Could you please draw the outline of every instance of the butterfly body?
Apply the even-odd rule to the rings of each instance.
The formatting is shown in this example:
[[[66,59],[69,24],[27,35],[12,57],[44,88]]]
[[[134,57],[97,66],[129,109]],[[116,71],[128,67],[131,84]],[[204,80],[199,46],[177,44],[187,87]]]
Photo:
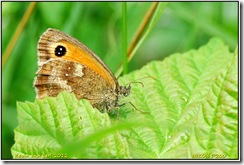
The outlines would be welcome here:
[[[119,102],[120,97],[127,96],[130,92],[130,86],[119,86],[118,81],[106,65],[88,48],[80,42],[72,37],[58,30],[48,28],[40,38],[38,45],[38,67],[37,76],[34,83],[35,89],[36,87],[37,98],[43,98],[46,96],[56,96],[63,91],[67,91],[75,94],[78,99],[87,99],[92,105],[92,106],[101,110],[110,111],[111,109],[120,107]]]

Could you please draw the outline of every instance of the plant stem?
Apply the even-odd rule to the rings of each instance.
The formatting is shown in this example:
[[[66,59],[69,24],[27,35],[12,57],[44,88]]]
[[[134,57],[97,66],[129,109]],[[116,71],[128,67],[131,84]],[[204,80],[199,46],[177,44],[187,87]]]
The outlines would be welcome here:
[[[16,43],[19,38],[19,37],[23,30],[31,15],[31,14],[37,3],[38,2],[31,2],[18,26],[7,47],[3,55],[2,62],[2,67],[3,69]]]
[[[122,53],[123,59],[123,74],[126,74],[128,71],[128,64],[127,49],[127,6],[126,2],[122,2],[122,8],[123,20],[122,27],[123,25],[122,30],[122,52],[123,54]]]

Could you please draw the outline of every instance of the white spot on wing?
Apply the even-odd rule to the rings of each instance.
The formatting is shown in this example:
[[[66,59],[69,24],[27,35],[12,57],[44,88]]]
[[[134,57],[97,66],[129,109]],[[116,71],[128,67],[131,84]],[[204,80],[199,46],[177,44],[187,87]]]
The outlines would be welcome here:
[[[80,64],[76,64],[75,67],[76,68],[74,74],[75,76],[82,77],[83,75],[83,66]]]
[[[63,89],[67,91],[71,92],[73,91],[71,86],[67,84],[67,80],[63,80],[63,79],[57,76],[54,76],[57,75],[57,70],[53,69],[51,75],[54,75],[52,76],[49,77],[49,81],[54,83],[58,85]],[[66,76],[68,76],[67,72],[65,75]]]
[[[57,84],[63,89],[69,92],[72,92],[73,91],[71,85],[70,87],[67,83],[67,80],[64,80],[59,77],[52,77],[54,76],[50,77],[51,81]]]
[[[70,92],[72,92],[72,90],[71,86],[68,85],[66,80],[61,80],[58,76],[58,80],[61,88],[66,90]]]

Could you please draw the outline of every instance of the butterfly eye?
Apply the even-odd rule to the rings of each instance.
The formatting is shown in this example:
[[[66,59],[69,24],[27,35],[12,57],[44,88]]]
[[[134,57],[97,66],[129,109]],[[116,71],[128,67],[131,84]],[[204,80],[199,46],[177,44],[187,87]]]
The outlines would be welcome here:
[[[55,49],[55,55],[59,57],[60,57],[66,54],[66,48],[64,46],[60,45],[58,45]]]

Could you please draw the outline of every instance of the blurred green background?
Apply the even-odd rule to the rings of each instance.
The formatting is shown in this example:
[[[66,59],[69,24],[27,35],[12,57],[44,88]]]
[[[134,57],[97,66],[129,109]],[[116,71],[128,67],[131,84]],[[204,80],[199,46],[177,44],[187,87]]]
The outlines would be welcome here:
[[[40,36],[47,28],[52,27],[64,31],[82,42],[94,51],[111,69],[115,73],[119,66],[122,60],[121,56],[122,44],[122,2],[38,2],[32,14],[14,48],[6,64],[2,69],[2,159],[7,159],[12,158],[10,149],[14,142],[14,129],[17,125],[17,118],[16,101],[29,101],[33,102],[35,99],[35,92],[33,86],[34,77],[37,70],[37,43]],[[180,52],[184,52],[190,49],[196,49],[207,43],[210,38],[215,37],[221,38],[230,48],[233,52],[238,43],[238,2],[169,2],[159,21],[147,37],[135,56],[129,64],[129,72],[140,68],[147,63],[153,60],[161,60],[173,53]],[[21,19],[31,2],[2,2],[2,56],[6,47],[19,24]],[[127,2],[127,9],[128,21],[127,25],[128,29],[128,45],[129,45],[137,30],[145,14],[152,4],[151,2]]]

